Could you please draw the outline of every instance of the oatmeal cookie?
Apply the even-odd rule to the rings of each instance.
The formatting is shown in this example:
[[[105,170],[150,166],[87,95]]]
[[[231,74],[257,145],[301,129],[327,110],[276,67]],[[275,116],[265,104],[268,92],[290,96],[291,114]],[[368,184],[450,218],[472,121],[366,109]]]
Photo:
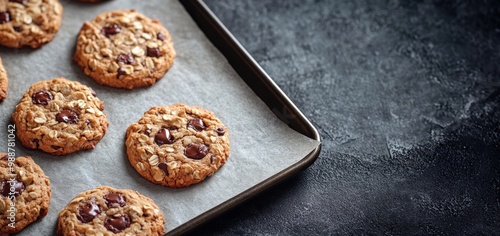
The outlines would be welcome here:
[[[2,60],[0,57],[0,102],[6,99],[8,86],[8,79],[7,74],[2,62]]]
[[[106,186],[100,186],[100,187],[83,192],[76,196],[59,214],[57,229],[57,235],[63,235],[65,236],[74,235],[163,235],[165,222],[163,215],[157,205],[149,198],[135,191],[126,189],[116,189]]]
[[[158,80],[163,77],[166,72],[173,64],[176,53],[173,47],[171,36],[158,20],[151,19],[133,10],[118,10],[100,14],[93,21],[84,23],[78,36],[76,49],[73,59],[83,70],[83,72],[101,84],[113,87],[128,89],[152,85]]]
[[[21,231],[28,225],[40,218],[44,217],[48,213],[51,195],[50,181],[41,168],[34,162],[32,158],[28,156],[15,158],[4,153],[0,153],[0,235],[13,234]]]
[[[81,150],[91,149],[95,148],[95,146],[105,134],[108,126],[108,122],[106,116],[103,112],[104,108],[103,102],[98,98],[92,89],[78,82],[72,81],[62,78],[57,78],[50,80],[37,82],[30,87],[16,107],[12,117],[17,129],[17,137],[24,147],[31,149],[39,149],[54,155],[64,155]]]
[[[226,161],[230,153],[229,133],[223,123],[211,112],[200,107],[188,106],[181,104],[176,104],[171,106],[153,107],[138,121],[129,126],[126,135],[126,147],[128,158],[132,166],[145,178],[153,183],[174,188],[186,187],[201,182],[207,177],[213,175]]]
[[[24,46],[28,46],[34,48],[39,48],[44,44],[52,40],[58,31],[62,21],[63,8],[59,0],[2,0],[0,3],[0,45],[15,48],[19,48]]]

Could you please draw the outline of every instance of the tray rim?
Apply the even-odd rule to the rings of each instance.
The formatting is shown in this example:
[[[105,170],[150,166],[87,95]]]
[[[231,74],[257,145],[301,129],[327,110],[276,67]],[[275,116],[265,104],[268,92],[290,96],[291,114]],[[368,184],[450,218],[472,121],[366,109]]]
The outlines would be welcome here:
[[[184,234],[200,226],[258,195],[271,187],[280,183],[308,167],[314,163],[318,157],[321,151],[321,137],[318,131],[314,126],[264,70],[253,58],[203,1],[204,0],[178,0],[184,7],[205,35],[216,48],[220,51],[243,80],[250,86],[253,91],[257,93],[255,89],[256,85],[261,86],[269,92],[274,102],[278,102],[283,106],[281,110],[270,106],[269,101],[262,97],[263,94],[257,94],[275,114],[291,128],[304,135],[319,142],[319,145],[307,155],[296,163],[279,172],[228,200],[199,215],[185,223],[168,232],[166,235],[179,235]],[[257,81],[248,81],[241,75],[232,57],[237,57],[246,69],[250,69],[259,80]],[[214,34],[222,38],[223,44],[217,43],[214,39]],[[221,49],[221,45],[225,45],[227,49]],[[206,20],[203,22],[196,18]],[[286,113],[284,116],[281,112]]]

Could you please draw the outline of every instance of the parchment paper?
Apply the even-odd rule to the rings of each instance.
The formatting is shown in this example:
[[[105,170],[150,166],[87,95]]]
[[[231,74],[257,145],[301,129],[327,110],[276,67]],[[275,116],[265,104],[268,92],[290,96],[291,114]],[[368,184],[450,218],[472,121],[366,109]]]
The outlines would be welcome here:
[[[170,0],[158,0],[138,1],[130,0],[110,1],[99,4],[81,4],[68,0],[64,2],[64,18],[61,29],[53,41],[37,50],[0,48],[0,53],[9,76],[9,90],[7,100],[0,104],[0,135],[0,150],[7,151],[7,125],[11,123],[10,116],[23,94],[33,82],[62,76],[91,86],[105,105],[105,112],[110,123],[107,133],[94,150],[86,151],[59,157],[49,155],[41,151],[28,150],[17,143],[16,156],[31,155],[51,179],[52,196],[49,214],[26,228],[20,235],[53,235],[59,211],[80,192],[102,185],[136,190],[151,198],[159,205],[165,216],[167,232],[268,178],[274,174],[296,163],[317,147],[318,143],[294,131],[281,122],[246,85],[230,66],[226,60],[206,38],[179,2]],[[153,105],[169,105],[177,102],[205,107],[215,113],[229,128],[231,144],[231,156],[221,169],[202,183],[181,189],[172,189],[153,184],[141,177],[129,163],[125,151],[125,132],[128,126],[139,119]],[[84,21],[93,19],[96,15],[105,11],[126,8],[134,8],[150,17],[159,19],[171,33],[178,54],[173,67],[155,86],[128,91],[101,86],[83,74],[80,68],[71,62],[77,35]]]

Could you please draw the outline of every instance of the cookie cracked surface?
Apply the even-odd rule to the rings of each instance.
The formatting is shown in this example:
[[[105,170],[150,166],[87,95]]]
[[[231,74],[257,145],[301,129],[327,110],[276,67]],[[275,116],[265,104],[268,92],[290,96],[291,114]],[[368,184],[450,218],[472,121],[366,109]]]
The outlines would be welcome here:
[[[82,27],[78,36],[76,50],[73,59],[83,70],[83,72],[101,84],[113,87],[128,89],[147,86],[155,84],[157,80],[161,79],[167,71],[173,64],[176,53],[173,47],[171,36],[158,20],[149,18],[133,10],[119,10],[102,13],[90,22],[85,22]]]
[[[59,30],[62,20],[63,8],[59,0],[2,0],[0,3],[0,45],[13,48],[19,48],[24,46],[28,46],[34,48],[39,48],[44,44],[52,40]]]
[[[126,189],[117,189],[106,186],[101,186],[94,189],[83,192],[77,195],[59,214],[57,229],[57,235],[71,236],[76,235],[164,235],[164,217],[157,205],[149,198],[135,191]]]
[[[138,121],[130,125],[126,134],[126,148],[129,161],[139,174],[153,183],[174,188],[186,187],[200,182],[212,175],[224,164],[230,153],[229,133],[224,124],[209,111],[200,107],[176,104],[171,106],[153,107]]]
[[[8,83],[8,79],[7,74],[2,62],[2,60],[0,57],[0,102],[6,99],[7,95]]]
[[[5,153],[0,153],[0,235],[13,234],[22,231],[25,227],[38,219],[47,215],[49,208],[51,194],[50,181],[41,168],[29,156],[16,158],[10,157]],[[11,219],[12,214],[14,214],[13,221]]]
[[[108,122],[104,113],[104,105],[102,101],[98,99],[94,91],[90,88],[78,82],[69,80],[62,78],[57,78],[50,80],[37,82],[30,87],[16,107],[12,117],[17,129],[17,138],[26,148],[33,149],[39,149],[54,155],[64,155],[81,150],[93,149],[105,134],[108,126]]]

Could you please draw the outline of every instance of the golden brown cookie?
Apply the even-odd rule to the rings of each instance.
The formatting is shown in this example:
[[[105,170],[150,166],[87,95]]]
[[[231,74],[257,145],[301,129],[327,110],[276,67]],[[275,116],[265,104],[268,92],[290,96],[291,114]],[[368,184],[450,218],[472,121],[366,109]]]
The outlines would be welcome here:
[[[2,62],[2,60],[0,57],[0,102],[6,99],[8,86],[8,79],[7,74]]]
[[[93,21],[84,23],[78,36],[76,50],[73,59],[83,70],[85,74],[89,76],[101,84],[113,87],[129,89],[152,85],[158,80],[163,77],[166,72],[173,64],[176,55],[170,35],[158,20],[151,19],[133,10],[118,10],[100,14]]]
[[[108,126],[108,122],[106,116],[103,112],[104,108],[103,102],[98,99],[94,91],[90,88],[78,82],[69,80],[62,78],[57,78],[50,80],[37,82],[30,87],[16,107],[12,117],[17,129],[17,138],[26,148],[33,149],[39,149],[54,155],[64,155],[81,150],[91,149],[95,148],[95,146],[105,134]]]
[[[49,207],[51,195],[50,181],[41,168],[35,163],[31,157],[19,157],[15,158],[4,153],[0,153],[0,235],[13,234],[21,231],[28,225],[40,218],[47,215]]]
[[[90,190],[81,193],[72,200],[59,214],[57,229],[57,235],[128,235],[163,235],[165,222],[163,215],[157,205],[149,198],[135,191],[126,189],[116,189],[105,186],[100,187]]]
[[[207,177],[213,175],[226,161],[230,153],[229,133],[223,123],[211,112],[200,107],[188,106],[181,104],[176,104],[171,106],[155,107],[146,112],[142,118],[127,129],[126,146],[128,158],[132,166],[145,178],[153,183],[174,188],[186,187],[201,182]]]
[[[28,46],[34,48],[39,48],[44,44],[52,40],[59,29],[62,21],[63,8],[59,0],[2,0],[0,3],[0,45],[15,48],[19,48],[24,46]]]

